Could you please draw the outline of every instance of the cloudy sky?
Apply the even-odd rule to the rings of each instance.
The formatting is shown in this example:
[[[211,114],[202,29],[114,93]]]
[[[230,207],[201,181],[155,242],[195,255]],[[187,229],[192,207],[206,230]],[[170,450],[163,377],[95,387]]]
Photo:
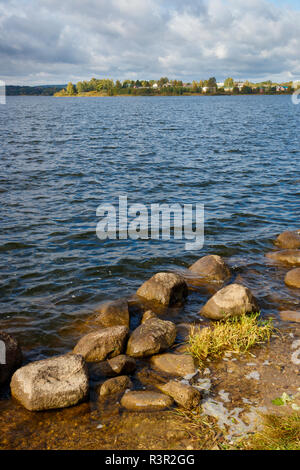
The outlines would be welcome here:
[[[115,79],[154,79],[164,76],[186,80],[204,79],[214,75],[219,82],[228,76],[236,78],[258,80],[262,79],[283,80],[300,79],[300,0],[76,0],[0,0],[0,78],[8,84],[63,84],[70,80],[75,82],[93,77],[107,77]]]

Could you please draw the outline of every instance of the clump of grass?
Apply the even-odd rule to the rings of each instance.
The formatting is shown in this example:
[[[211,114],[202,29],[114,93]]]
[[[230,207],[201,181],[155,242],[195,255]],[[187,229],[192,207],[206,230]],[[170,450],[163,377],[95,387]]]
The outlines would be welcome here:
[[[224,441],[225,438],[223,432],[218,427],[216,419],[202,414],[200,408],[193,411],[186,410],[178,407],[173,413],[181,420],[181,427],[189,436],[190,442],[195,445],[197,450],[209,450],[221,445]]]
[[[258,319],[259,313],[249,315],[245,314],[238,317],[229,318],[215,323],[210,327],[203,328],[200,332],[195,332],[196,330],[192,329],[188,342],[189,344],[189,352],[199,361],[199,365],[203,366],[207,358],[214,360],[223,356],[225,352],[243,353],[247,351],[252,347],[257,344],[269,341],[272,333],[274,329],[272,320],[262,320]]]
[[[261,431],[257,432],[252,436],[246,440],[240,443],[239,448],[242,448],[246,450],[300,450],[300,414],[294,414],[287,416],[265,415],[263,418],[263,427]]]

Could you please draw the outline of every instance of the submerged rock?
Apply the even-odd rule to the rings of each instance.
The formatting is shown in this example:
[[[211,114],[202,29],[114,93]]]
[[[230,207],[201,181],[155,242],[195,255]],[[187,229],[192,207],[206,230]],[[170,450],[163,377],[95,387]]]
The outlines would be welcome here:
[[[11,382],[11,392],[13,397],[18,401],[27,409],[31,411],[53,409],[69,407],[78,403],[87,397],[88,391],[88,379],[87,368],[84,360],[80,355],[67,354],[69,355],[60,356],[31,363],[17,370],[13,376]]]
[[[165,321],[158,318],[151,318],[141,325],[135,330],[133,332],[129,339],[127,347],[127,355],[135,357],[143,357],[155,354],[172,346],[176,337],[176,328],[175,324],[169,321]]]
[[[16,369],[21,366],[22,362],[22,354],[21,349],[17,340],[10,335],[0,330],[0,385],[8,381]]]
[[[300,268],[295,268],[287,273],[285,277],[285,284],[291,287],[300,288]]]
[[[220,256],[216,255],[209,255],[201,258],[188,268],[193,273],[199,275],[200,277],[210,281],[218,281],[222,282],[227,279],[230,275],[230,271],[228,267]]]
[[[278,236],[275,242],[276,245],[284,249],[296,249],[300,248],[300,230],[296,231],[285,231]]]
[[[118,377],[112,378],[105,381],[98,389],[98,394],[100,398],[112,395],[121,394],[122,394],[128,389],[130,389],[134,386],[128,376],[120,376]]]
[[[165,409],[169,407],[173,404],[173,400],[171,397],[164,394],[150,391],[132,391],[124,394],[121,401],[121,405],[127,409],[133,411],[156,411]]]
[[[281,320],[285,321],[289,321],[293,322],[300,323],[300,311],[282,311],[281,310],[280,315]]]
[[[128,302],[124,299],[120,299],[113,301],[107,302],[98,307],[95,312],[97,313],[95,320],[99,324],[104,327],[119,326],[117,325],[129,327],[130,316],[129,315]]]
[[[123,354],[99,363],[95,364],[91,364],[90,369],[91,375],[100,376],[114,377],[119,375],[123,375],[130,374],[134,372],[136,368],[136,363],[135,359],[126,355]]]
[[[259,308],[254,297],[249,289],[239,284],[230,284],[216,293],[204,306],[199,313],[205,317],[214,320],[220,320],[228,317],[241,315],[247,313],[257,312]]]
[[[188,295],[188,290],[187,285],[183,278],[180,275],[172,273],[157,273],[142,285],[137,291],[137,295],[149,301],[157,302],[167,306],[173,305],[177,303],[181,303]]]
[[[192,356],[185,354],[180,354],[164,353],[166,354],[156,355],[151,357],[150,361],[153,366],[159,370],[168,374],[175,376],[179,376],[184,377],[187,375],[194,374],[196,370]]]
[[[143,369],[139,370],[136,374],[136,376],[140,383],[146,386],[155,386],[162,383],[164,384],[168,381],[157,372],[151,369],[144,367]]]
[[[157,385],[157,388],[164,393],[172,397],[176,403],[185,408],[190,410],[194,408],[199,405],[201,398],[200,392],[190,385],[186,384],[173,380],[165,384],[161,384]]]
[[[106,328],[87,334],[80,339],[73,351],[76,354],[80,354],[88,362],[99,362],[104,360],[107,358],[111,358],[119,355],[123,352],[128,334],[129,331],[127,327],[123,326],[116,326],[114,327]]]
[[[294,250],[290,249],[292,250],[284,250],[275,252],[271,252],[266,254],[266,257],[275,261],[293,265],[300,265],[300,250]]]

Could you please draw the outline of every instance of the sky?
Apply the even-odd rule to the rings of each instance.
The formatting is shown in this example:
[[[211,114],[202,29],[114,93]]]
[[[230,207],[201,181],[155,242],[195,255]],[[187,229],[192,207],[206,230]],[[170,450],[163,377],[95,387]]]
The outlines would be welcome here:
[[[228,76],[237,79],[287,81],[300,79],[300,0],[74,0],[0,0],[0,79],[11,85],[63,84],[92,78],[133,79],[157,79],[162,76],[187,81],[204,79],[214,76],[221,82]]]

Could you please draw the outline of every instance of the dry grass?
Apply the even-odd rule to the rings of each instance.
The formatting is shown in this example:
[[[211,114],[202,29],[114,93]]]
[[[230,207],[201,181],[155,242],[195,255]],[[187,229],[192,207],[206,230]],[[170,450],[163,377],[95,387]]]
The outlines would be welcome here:
[[[256,433],[248,439],[241,442],[238,448],[248,450],[300,450],[300,414],[294,414],[289,416],[283,416],[267,415],[263,417],[263,422],[264,426],[262,430]]]
[[[223,356],[225,352],[243,353],[247,351],[256,344],[263,343],[270,340],[271,335],[274,330],[272,320],[258,320],[259,314],[260,313],[249,315],[244,314],[242,316],[230,318],[214,323],[211,327],[203,328],[199,333],[192,329],[188,342],[189,344],[189,352],[199,361],[199,365],[203,366],[207,358],[212,359],[217,359]]]
[[[181,408],[177,408],[175,412],[173,411],[181,421],[181,427],[189,436],[190,442],[196,450],[210,450],[221,447],[225,439],[222,431],[218,428],[216,419],[202,414],[200,408],[193,411],[185,410]]]

